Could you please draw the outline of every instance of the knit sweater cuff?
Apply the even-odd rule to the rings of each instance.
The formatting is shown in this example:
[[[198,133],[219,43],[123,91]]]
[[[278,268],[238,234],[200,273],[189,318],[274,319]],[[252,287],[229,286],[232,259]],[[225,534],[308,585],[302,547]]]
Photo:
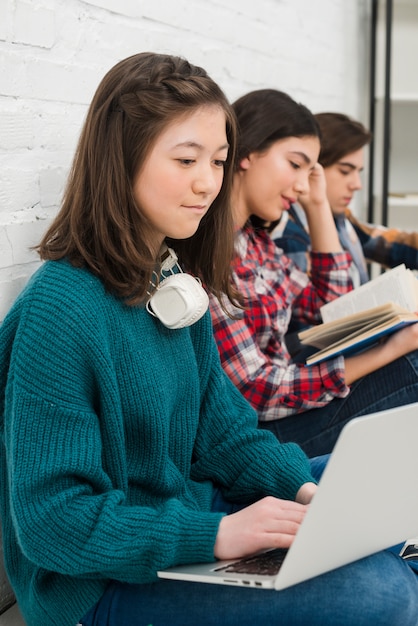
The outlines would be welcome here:
[[[205,562],[210,562],[215,559],[214,552],[214,548],[220,522],[222,518],[226,514],[209,512],[193,511],[183,509],[181,513],[178,526],[181,530],[182,534],[176,543],[177,552],[174,558],[173,564],[183,564]]]

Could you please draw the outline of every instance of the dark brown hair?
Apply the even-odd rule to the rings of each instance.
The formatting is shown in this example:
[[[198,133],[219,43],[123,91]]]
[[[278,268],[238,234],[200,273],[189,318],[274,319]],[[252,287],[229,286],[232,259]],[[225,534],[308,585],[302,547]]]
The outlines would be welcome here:
[[[230,147],[221,190],[193,236],[185,240],[167,241],[176,251],[183,267],[202,279],[206,287],[216,295],[223,293],[234,299],[230,278],[230,268],[233,255],[233,222],[230,207],[230,195],[236,139],[236,126],[233,111],[220,87],[200,68],[179,57],[147,52],[134,55],[118,63],[104,76],[92,100],[81,134],[59,213],[37,248],[42,259],[56,260],[66,258],[75,266],[85,266],[102,279],[108,290],[134,304],[144,301],[156,262],[150,226],[133,197],[133,182],[159,135],[173,121],[203,106],[218,105],[225,113],[227,139]]]
[[[336,163],[343,157],[362,148],[370,142],[372,138],[371,133],[359,122],[342,113],[323,112],[315,115],[315,118],[320,128],[321,134],[321,146],[319,158],[319,163],[326,168]]]
[[[306,106],[297,102],[284,92],[273,89],[260,89],[248,93],[236,100],[232,105],[237,118],[239,135],[235,161],[235,171],[239,170],[242,159],[255,152],[261,153],[268,150],[272,144],[279,140],[291,137],[320,137],[320,131],[317,123],[312,113]],[[251,223],[256,227],[265,228],[265,223],[255,216],[251,216]],[[268,223],[267,230],[272,230],[278,222]]]

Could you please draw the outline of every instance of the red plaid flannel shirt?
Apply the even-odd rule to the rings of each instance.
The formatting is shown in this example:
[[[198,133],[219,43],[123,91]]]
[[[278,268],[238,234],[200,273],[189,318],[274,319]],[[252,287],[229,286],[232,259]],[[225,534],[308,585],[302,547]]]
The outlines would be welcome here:
[[[340,357],[312,366],[292,363],[284,339],[291,317],[295,317],[306,326],[321,322],[319,306],[351,290],[352,284],[349,275],[350,258],[346,253],[312,253],[312,275],[309,279],[276,245],[265,231],[255,231],[250,225],[236,233],[237,262],[234,273],[234,279],[239,290],[246,298],[246,309],[242,311],[228,304],[228,309],[240,319],[231,319],[225,314],[216,298],[211,297],[211,312],[215,336],[224,370],[233,382],[256,410],[260,420],[273,420],[325,405],[335,397],[345,397],[349,392],[344,375],[344,359]]]

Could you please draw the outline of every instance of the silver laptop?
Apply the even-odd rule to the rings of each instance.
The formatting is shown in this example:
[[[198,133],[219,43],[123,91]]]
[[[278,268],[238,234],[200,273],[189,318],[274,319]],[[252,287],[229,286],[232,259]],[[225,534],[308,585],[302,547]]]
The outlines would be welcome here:
[[[235,561],[198,564],[174,567],[158,572],[159,577],[192,581],[245,586],[249,587],[283,589],[399,543],[418,534],[418,502],[417,489],[418,463],[417,445],[418,439],[418,402],[409,405],[353,419],[344,428],[337,442],[313,500],[290,549],[283,552],[283,559],[278,572],[266,574],[242,573],[242,561],[238,568]],[[273,552],[265,552],[261,558],[272,560]],[[256,564],[252,562],[249,569],[253,573]]]

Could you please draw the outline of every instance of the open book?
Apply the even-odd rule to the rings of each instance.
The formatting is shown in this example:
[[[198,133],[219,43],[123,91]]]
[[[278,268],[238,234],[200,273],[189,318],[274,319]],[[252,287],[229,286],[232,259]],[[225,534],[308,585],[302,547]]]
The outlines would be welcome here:
[[[415,313],[418,309],[418,281],[411,270],[405,268],[404,264],[384,273],[354,290],[321,307],[321,315],[324,323],[299,333],[299,338],[302,344],[314,346],[320,350],[307,358],[306,363],[313,364],[341,354],[347,355],[359,352],[369,347],[385,336],[398,330],[406,325],[418,322],[418,317]]]

